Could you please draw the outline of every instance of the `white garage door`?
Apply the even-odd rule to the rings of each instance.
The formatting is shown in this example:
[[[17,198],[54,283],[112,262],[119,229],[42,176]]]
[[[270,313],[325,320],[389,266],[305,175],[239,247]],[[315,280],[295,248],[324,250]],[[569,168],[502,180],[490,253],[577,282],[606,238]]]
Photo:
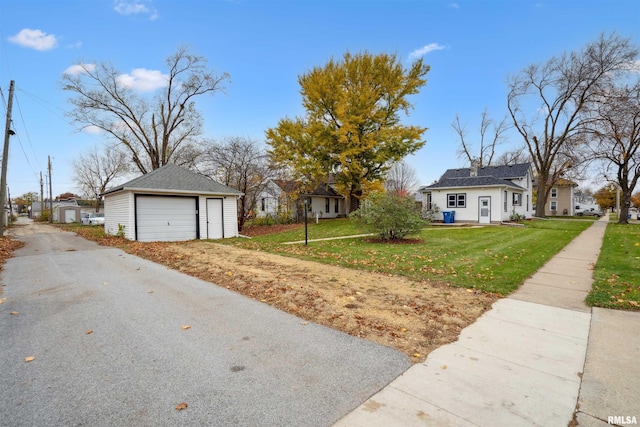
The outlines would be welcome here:
[[[191,240],[197,238],[197,226],[196,199],[191,197],[136,196],[136,219],[137,241],[174,241]]]
[[[67,223],[79,222],[79,220],[76,216],[76,210],[72,209],[66,209],[64,212],[64,222]]]

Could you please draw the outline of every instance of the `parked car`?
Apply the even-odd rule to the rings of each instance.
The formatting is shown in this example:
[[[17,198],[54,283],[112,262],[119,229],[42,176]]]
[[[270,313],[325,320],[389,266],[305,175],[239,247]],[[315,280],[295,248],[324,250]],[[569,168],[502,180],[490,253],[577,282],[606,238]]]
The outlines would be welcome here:
[[[592,208],[590,209],[581,211],[576,213],[577,216],[593,216],[597,218],[599,218],[602,216],[602,212]]]
[[[104,225],[105,223],[104,213],[92,213],[90,214],[84,214],[81,220],[82,225]]]

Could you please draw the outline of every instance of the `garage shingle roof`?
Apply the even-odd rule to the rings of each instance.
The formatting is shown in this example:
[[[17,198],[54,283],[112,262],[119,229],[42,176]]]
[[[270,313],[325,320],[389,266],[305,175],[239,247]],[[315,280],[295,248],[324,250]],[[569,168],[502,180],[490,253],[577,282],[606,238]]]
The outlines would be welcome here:
[[[241,192],[183,167],[170,163],[114,188],[107,190],[104,194],[112,193],[124,190],[152,190],[166,192],[179,192],[202,193],[220,194],[229,195],[241,195]]]

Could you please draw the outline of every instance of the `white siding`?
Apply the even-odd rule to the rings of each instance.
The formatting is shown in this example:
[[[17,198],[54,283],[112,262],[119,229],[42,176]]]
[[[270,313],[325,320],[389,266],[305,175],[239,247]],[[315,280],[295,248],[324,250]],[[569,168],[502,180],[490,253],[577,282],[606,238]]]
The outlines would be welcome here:
[[[507,190],[507,212],[504,212],[504,193],[505,187],[500,188],[496,187],[488,187],[486,188],[466,188],[444,189],[435,189],[431,190],[432,196],[432,204],[434,203],[439,207],[441,211],[455,211],[455,222],[478,222],[479,218],[479,197],[491,197],[491,222],[495,223],[509,220],[513,209],[512,200],[512,189]],[[461,193],[466,194],[466,206],[463,208],[459,207],[453,208],[447,208],[447,194],[459,194]],[[442,213],[438,219],[442,219]]]
[[[124,226],[125,237],[130,240],[135,240],[135,227],[133,219],[133,193],[129,192],[122,192],[113,194],[106,195],[104,208],[105,218],[105,234],[116,235],[119,229],[119,224]]]
[[[239,233],[238,234],[237,211],[237,205],[238,205],[236,196],[226,196],[223,200],[223,210],[224,232],[224,237],[226,238],[237,237]],[[203,238],[207,238],[204,235]]]

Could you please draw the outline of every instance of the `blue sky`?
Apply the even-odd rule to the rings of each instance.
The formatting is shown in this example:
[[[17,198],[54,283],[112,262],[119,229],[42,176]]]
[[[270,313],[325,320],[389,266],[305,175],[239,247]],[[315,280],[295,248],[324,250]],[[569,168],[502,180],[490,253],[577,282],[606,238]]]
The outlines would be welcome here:
[[[0,81],[4,119],[10,79],[16,82],[13,123],[7,183],[12,197],[39,190],[39,173],[46,174],[48,154],[53,160],[53,195],[77,191],[71,162],[79,153],[106,142],[104,136],[80,132],[64,115],[70,108],[67,94],[60,89],[60,79],[65,70],[77,63],[110,62],[124,74],[133,75],[135,69],[144,69],[140,83],[164,70],[164,59],[186,43],[193,53],[206,57],[212,69],[232,75],[226,92],[196,101],[205,120],[205,137],[216,139],[237,135],[264,142],[264,130],[276,126],[279,119],[303,114],[297,76],[347,52],[395,53],[407,66],[419,55],[431,67],[425,87],[411,99],[415,107],[403,122],[427,127],[425,147],[407,159],[423,185],[434,182],[447,168],[464,166],[464,160],[457,157],[458,139],[451,125],[457,113],[468,129],[470,138],[476,138],[481,113],[486,107],[491,117],[501,119],[506,113],[506,77],[533,63],[543,62],[565,51],[579,49],[603,33],[615,32],[640,44],[640,1],[634,0],[529,1],[343,0],[59,0],[0,0]],[[520,143],[517,135],[511,132],[509,143],[500,147],[500,152]]]

